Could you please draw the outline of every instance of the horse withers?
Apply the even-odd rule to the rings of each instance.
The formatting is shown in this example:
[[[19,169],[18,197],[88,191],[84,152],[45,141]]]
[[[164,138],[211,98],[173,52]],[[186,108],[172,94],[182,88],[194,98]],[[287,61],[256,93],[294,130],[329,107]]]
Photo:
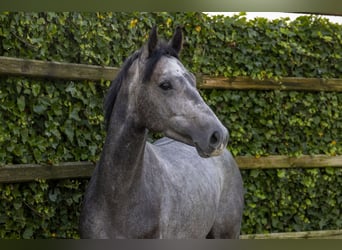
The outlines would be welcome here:
[[[82,238],[239,238],[243,207],[243,185],[239,169],[231,154],[226,148],[229,136],[228,132],[209,107],[205,103],[196,89],[196,79],[182,64],[178,56],[182,46],[183,37],[181,28],[177,28],[170,42],[160,41],[157,36],[157,30],[154,26],[151,32],[147,44],[133,54],[126,60],[119,73],[112,83],[106,96],[104,105],[107,134],[102,153],[85,193],[80,219],[80,234]],[[147,141],[148,131],[160,132],[167,136],[152,144]]]

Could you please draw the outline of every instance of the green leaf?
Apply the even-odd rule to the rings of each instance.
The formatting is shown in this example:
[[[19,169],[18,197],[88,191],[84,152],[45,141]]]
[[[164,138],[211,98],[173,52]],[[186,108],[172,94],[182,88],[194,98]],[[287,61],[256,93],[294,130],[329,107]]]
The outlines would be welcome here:
[[[41,114],[45,112],[47,108],[48,107],[42,104],[39,105],[37,105],[33,106],[33,111],[38,114]]]
[[[278,169],[280,170],[277,170],[277,176],[280,178],[284,178],[286,175],[286,170],[282,169]]]
[[[26,106],[25,101],[25,96],[22,95],[17,98],[17,103],[19,111],[22,112],[25,110],[25,104]]]
[[[74,138],[74,134],[75,134],[73,125],[71,121],[72,120],[67,120],[65,124],[64,125],[64,131],[63,131],[67,137],[70,142],[73,142]]]
[[[79,112],[81,107],[80,106],[76,106],[76,104],[72,109],[69,116],[71,119],[78,121],[82,120],[81,119],[79,116]]]
[[[251,170],[250,175],[251,177],[256,178],[259,176],[260,170]]]
[[[56,202],[58,197],[58,194],[56,193],[49,193],[49,198],[52,202]]]
[[[33,228],[31,227],[27,227],[29,228],[26,228],[22,236],[23,236],[24,239],[30,239],[33,235]]]
[[[333,168],[325,168],[326,173],[330,175],[334,175],[335,172]]]
[[[32,87],[32,93],[34,97],[37,97],[40,92],[41,87],[40,86],[39,84],[33,84]]]

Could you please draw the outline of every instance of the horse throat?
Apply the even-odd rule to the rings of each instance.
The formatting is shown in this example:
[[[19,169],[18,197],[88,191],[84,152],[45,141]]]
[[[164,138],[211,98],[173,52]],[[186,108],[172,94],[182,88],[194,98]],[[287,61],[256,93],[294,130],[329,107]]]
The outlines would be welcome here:
[[[134,109],[128,105],[129,101],[129,95],[124,94],[119,96],[114,107],[111,120],[108,129],[106,138],[98,168],[100,176],[97,177],[101,182],[100,184],[105,188],[110,187],[112,192],[116,194],[127,194],[132,185],[141,177],[145,147],[147,138],[147,129],[144,128],[138,125],[134,118]]]

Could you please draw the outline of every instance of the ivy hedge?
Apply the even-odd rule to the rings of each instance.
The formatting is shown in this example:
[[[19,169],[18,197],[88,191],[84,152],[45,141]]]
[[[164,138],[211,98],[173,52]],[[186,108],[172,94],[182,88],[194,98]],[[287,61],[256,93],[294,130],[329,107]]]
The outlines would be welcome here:
[[[291,76],[300,77],[342,78],[342,26],[316,16],[302,16],[293,21],[286,19],[269,21],[261,17],[248,21],[243,14],[232,17],[219,16],[211,18],[201,13],[77,13],[73,12],[23,13],[5,12],[0,14],[0,55],[21,58],[101,65],[120,66],[125,58],[142,45],[153,25],[158,24],[160,33],[169,38],[177,25],[183,25],[185,34],[184,49],[181,56],[185,66],[194,72],[200,72],[211,75],[238,76],[249,76],[259,79]],[[102,104],[109,82],[75,81],[0,76],[0,165],[11,163],[54,163],[68,161],[96,161],[101,151],[105,134],[103,121]],[[231,137],[229,148],[234,155],[252,155],[256,157],[275,154],[288,155],[315,154],[342,155],[342,93],[324,92],[201,90],[201,94],[230,131]],[[246,192],[242,234],[253,233],[337,229],[342,228],[342,170],[329,168],[304,169],[242,170]],[[0,238],[78,238],[78,219],[80,206],[87,179],[71,179],[12,184],[0,184]]]

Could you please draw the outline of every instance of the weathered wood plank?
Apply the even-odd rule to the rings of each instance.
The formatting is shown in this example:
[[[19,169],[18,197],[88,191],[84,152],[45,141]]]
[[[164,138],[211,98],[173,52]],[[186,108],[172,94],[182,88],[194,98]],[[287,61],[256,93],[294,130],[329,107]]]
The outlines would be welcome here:
[[[260,234],[245,235],[241,235],[239,239],[342,239],[342,230],[327,230],[323,231],[312,231],[300,232],[280,233]]]
[[[33,77],[46,77],[62,79],[87,80],[113,80],[120,69],[113,67],[98,66],[69,63],[53,62],[6,57],[0,56],[0,75],[17,75]],[[342,79],[301,78],[297,77],[284,77],[279,82],[271,79],[267,80],[255,80],[248,77],[236,77],[232,78],[222,77],[211,77],[197,73],[197,80],[198,88],[212,88],[238,90],[294,90],[317,91],[331,91],[342,92]]]
[[[96,164],[89,162],[68,162],[54,165],[25,164],[11,165],[7,165],[0,167],[0,183],[12,183],[19,182],[32,181],[38,179],[56,179],[73,178],[77,178],[90,177]]]
[[[89,65],[69,63],[53,62],[34,60],[6,57],[0,56],[0,74],[13,75],[17,75],[35,77],[44,77],[64,79],[83,80],[112,80],[116,75],[118,71],[118,68],[110,67]]]
[[[96,164],[89,162],[68,162],[54,165],[25,164],[15,165],[8,165],[0,166],[0,183],[11,183],[29,181],[40,179],[54,179],[90,177]],[[240,169],[268,169],[291,168],[308,168],[331,167],[342,167],[342,156],[335,156],[317,155],[311,156],[305,155],[297,157],[292,157],[277,155],[257,158],[253,156],[239,156],[235,157]]]
[[[217,88],[218,89],[245,90],[292,90],[319,91],[331,91],[342,92],[342,79],[332,79],[310,78],[289,77],[285,77],[278,81],[270,79],[266,80],[257,80],[247,77],[238,77],[232,78],[220,77],[216,77],[202,76],[198,82],[198,88],[207,89]]]
[[[304,155],[297,157],[293,157],[278,155],[269,155],[271,156],[266,156],[258,158],[251,156],[239,156],[235,157],[238,164],[241,169],[257,169],[288,168],[307,168],[330,167],[342,167],[342,155],[335,156],[321,155]]]

